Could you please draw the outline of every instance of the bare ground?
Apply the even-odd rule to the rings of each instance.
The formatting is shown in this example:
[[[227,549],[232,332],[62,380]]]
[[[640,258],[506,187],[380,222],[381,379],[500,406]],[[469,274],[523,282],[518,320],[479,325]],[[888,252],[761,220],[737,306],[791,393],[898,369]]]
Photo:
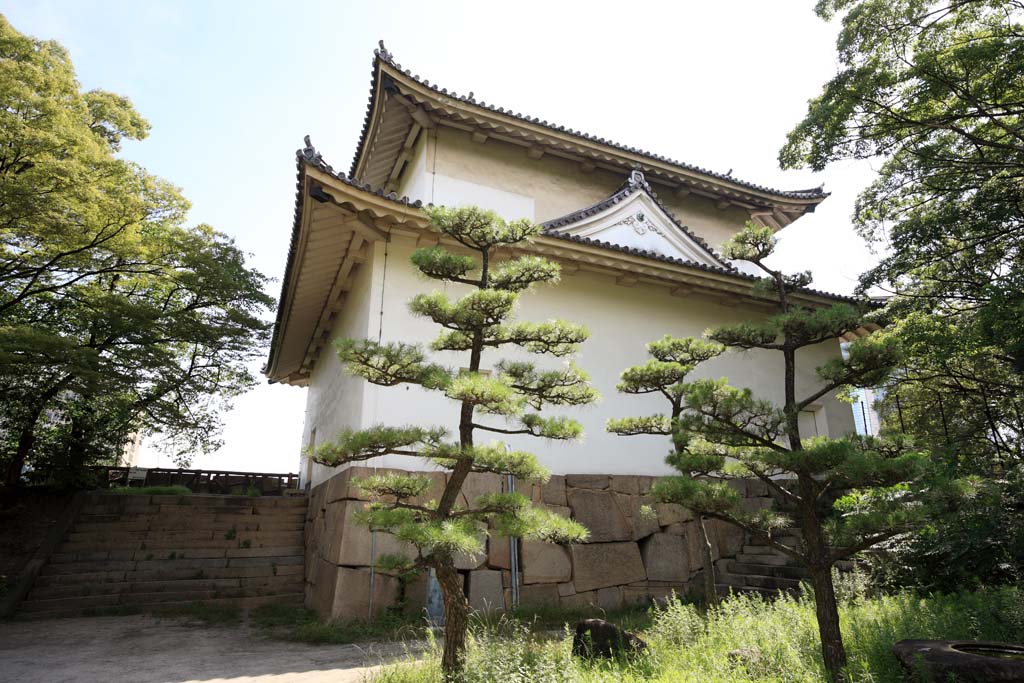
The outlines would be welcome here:
[[[399,643],[368,643],[344,645],[308,645],[268,639],[246,625],[208,626],[186,621],[142,615],[0,622],[0,681],[26,683],[94,682],[99,683],[185,683],[189,682],[272,683],[360,683],[381,664],[405,657],[405,646]]]

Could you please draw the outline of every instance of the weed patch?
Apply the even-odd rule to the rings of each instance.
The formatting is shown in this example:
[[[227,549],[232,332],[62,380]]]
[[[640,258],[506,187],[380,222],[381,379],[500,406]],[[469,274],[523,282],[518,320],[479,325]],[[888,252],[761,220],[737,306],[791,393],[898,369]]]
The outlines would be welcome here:
[[[423,638],[427,629],[423,619],[397,615],[386,615],[372,621],[356,620],[324,621],[313,611],[303,607],[285,604],[269,604],[252,609],[251,616],[253,623],[266,631],[268,635],[279,639],[314,644],[340,644],[372,640],[398,640]]]
[[[191,490],[183,486],[163,486],[131,487],[121,486],[119,487],[113,487],[103,492],[124,495],[191,495]]]

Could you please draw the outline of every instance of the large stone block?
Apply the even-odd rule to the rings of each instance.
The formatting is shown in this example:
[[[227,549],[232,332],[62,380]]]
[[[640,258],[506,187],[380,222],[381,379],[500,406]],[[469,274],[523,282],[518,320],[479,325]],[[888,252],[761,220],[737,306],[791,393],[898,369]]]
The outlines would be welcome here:
[[[561,546],[554,544],[535,541],[522,541],[523,576],[526,584],[551,583],[568,582],[572,577],[572,565],[568,552]]]
[[[746,490],[748,496],[759,497],[769,495],[768,486],[763,480],[752,478],[747,480]]]
[[[549,504],[546,504],[542,507],[547,510],[555,513],[566,518],[571,518],[572,514],[571,508],[567,506],[561,506]]]
[[[487,541],[488,539],[486,530],[481,527],[477,537],[478,542],[481,550],[477,553],[456,553],[453,558],[456,569],[461,570],[471,570],[484,567],[488,559],[487,548]]]
[[[653,502],[644,497],[632,495],[615,494],[617,503],[626,518],[632,530],[631,540],[639,540],[659,531],[659,522],[656,514],[645,514],[643,509],[645,505],[651,506]]]
[[[501,570],[477,570],[469,572],[467,579],[468,597],[470,608],[477,611],[484,611],[499,610],[504,608],[504,603]]]
[[[774,499],[766,496],[764,497],[751,497],[745,498],[740,501],[740,506],[745,512],[752,513],[756,513],[765,510],[770,510],[774,505]]]
[[[354,520],[354,514],[367,504],[360,501],[340,500],[328,505],[325,514],[325,527],[321,544],[321,556],[330,563],[347,566],[370,566],[383,555],[398,555],[411,558],[415,557],[415,550],[411,545],[398,541],[390,534],[383,532],[371,532],[368,527]]]
[[[466,478],[462,486],[459,497],[459,504],[468,507],[473,505],[478,498],[482,495],[490,493],[499,493],[503,491],[502,482],[502,478],[499,474],[487,473],[471,472]]]
[[[645,580],[646,574],[638,546],[635,542],[618,542],[614,543],[593,543],[572,545],[570,550],[573,564],[573,579],[577,592],[584,592],[609,586],[622,585]]]
[[[410,499],[411,503],[417,505],[425,505],[431,501],[440,501],[445,489],[446,483],[446,474],[443,472],[416,472],[415,474],[430,478],[430,484],[423,494],[417,497]]]
[[[643,475],[637,477],[638,485],[638,492],[640,495],[644,495],[648,494],[658,479],[657,477]]]
[[[688,552],[685,539],[680,536],[664,533],[658,533],[651,536],[640,544],[641,554],[648,580],[653,581],[678,582],[688,581],[690,573]]]
[[[623,589],[620,585],[597,590],[597,606],[604,610],[617,610],[623,608]]]
[[[318,584],[314,589],[312,602],[309,606],[325,619],[363,619],[383,615],[389,607],[396,605],[399,595],[399,582],[394,578],[377,572],[373,577],[373,588],[371,592],[371,571],[365,568],[331,567],[321,566],[318,572]]]
[[[713,535],[717,543],[718,553],[720,557],[731,557],[741,552],[746,542],[746,533],[740,528],[721,520],[709,520],[708,526],[713,528]]]
[[[691,521],[694,517],[692,511],[679,505],[670,503],[658,503],[654,505],[657,512],[658,522],[660,526],[667,526],[678,523]]]
[[[614,492],[624,494],[635,496],[639,495],[639,477],[634,475],[615,475],[611,477],[610,486]]]
[[[566,480],[564,476],[558,475],[552,475],[547,483],[540,486],[540,501],[548,505],[561,506],[567,506],[566,489]]]
[[[340,500],[368,500],[368,497],[351,480],[376,474],[381,474],[398,471],[396,470],[377,468],[376,473],[372,467],[354,466],[345,469],[335,474],[322,485],[326,487],[324,502],[325,506]]]
[[[566,475],[565,480],[566,485],[571,488],[602,489],[607,489],[610,484],[610,475],[586,474],[577,474],[575,475]]]
[[[701,546],[702,541],[700,531],[698,527],[699,521],[694,521],[686,524],[687,528],[687,532],[685,536],[689,561],[689,565],[692,572],[699,571],[703,566]],[[714,533],[714,528],[712,524],[712,520],[707,520],[706,527],[711,548],[712,560],[717,560],[720,556],[717,545],[717,539]]]
[[[508,537],[493,535],[493,531],[487,540],[488,553],[487,554],[487,563],[489,567],[496,569],[500,569],[511,570],[510,541]]]
[[[591,607],[596,606],[597,602],[597,590],[580,593],[560,597],[560,605],[568,609],[585,609]]]
[[[535,584],[520,586],[519,597],[521,607],[551,607],[559,604],[559,596],[557,584]]]
[[[595,542],[621,541],[632,539],[633,531],[621,509],[616,503],[615,494],[606,491],[578,488],[570,488],[567,495],[569,504],[572,509],[573,517],[590,531],[590,541]]]
[[[307,581],[305,587],[304,604],[307,608],[316,610],[321,616],[326,616],[332,608],[336,586],[336,566],[325,561],[321,558],[316,558],[312,567],[306,567],[307,575]]]
[[[404,590],[404,598],[403,613],[410,615],[419,615],[423,614],[427,604],[429,573],[426,569],[416,573],[406,584]]]

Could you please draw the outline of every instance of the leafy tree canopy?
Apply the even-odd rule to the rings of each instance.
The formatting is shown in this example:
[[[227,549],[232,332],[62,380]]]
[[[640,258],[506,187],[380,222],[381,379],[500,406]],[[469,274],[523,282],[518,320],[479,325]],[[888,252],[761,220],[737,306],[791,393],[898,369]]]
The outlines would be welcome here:
[[[7,467],[6,484],[15,486],[26,463],[38,474],[65,473],[96,461],[114,462],[136,433],[163,432],[165,445],[181,459],[216,447],[223,401],[250,387],[255,380],[247,365],[267,339],[269,328],[261,316],[273,301],[262,292],[265,276],[245,266],[244,254],[224,235],[207,226],[185,227],[188,204],[177,188],[116,155],[124,139],[142,140],[149,126],[126,98],[104,91],[81,91],[66,51],[57,44],[21,35],[0,15],[0,395],[0,458]]]

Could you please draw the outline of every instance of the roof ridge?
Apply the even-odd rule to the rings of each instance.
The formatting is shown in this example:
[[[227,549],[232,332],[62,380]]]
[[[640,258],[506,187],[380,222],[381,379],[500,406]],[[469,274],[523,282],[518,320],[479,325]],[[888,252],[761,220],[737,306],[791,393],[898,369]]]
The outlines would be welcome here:
[[[438,86],[403,67],[385,46],[383,40],[378,40],[378,47],[374,51],[373,70],[371,80],[370,96],[362,130],[349,174],[353,175],[364,148],[372,114],[378,62],[386,63],[421,85],[441,95],[497,113],[600,144],[692,171],[734,184],[747,189],[793,199],[825,199],[828,195],[822,186],[801,190],[782,190],[732,177],[732,169],[727,173],[722,173],[607,139],[524,114],[476,100],[471,90],[467,97]]]

